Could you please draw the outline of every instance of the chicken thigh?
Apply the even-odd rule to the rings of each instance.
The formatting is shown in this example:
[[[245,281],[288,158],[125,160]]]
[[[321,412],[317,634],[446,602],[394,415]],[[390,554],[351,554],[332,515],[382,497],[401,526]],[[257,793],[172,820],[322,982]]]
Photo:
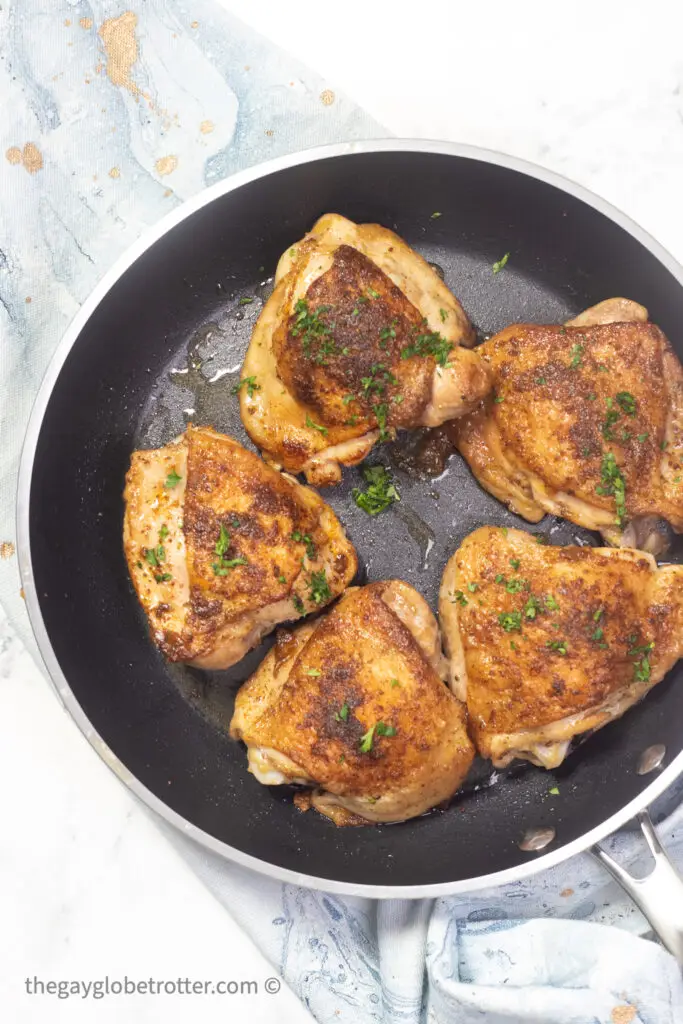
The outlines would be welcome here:
[[[339,825],[397,821],[414,817],[450,798],[461,784],[473,759],[473,747],[466,733],[464,708],[443,683],[445,667],[436,620],[421,596],[404,582],[388,581],[350,589],[330,613],[291,632],[280,631],[274,648],[238,693],[230,735],[247,743],[249,770],[265,785],[296,783],[312,787],[308,802]]]
[[[683,369],[662,331],[647,320],[647,310],[625,299],[614,299],[598,304],[563,327],[526,324],[510,326],[477,349],[494,374],[494,391],[474,413],[448,426],[449,434],[483,487],[529,521],[538,522],[546,512],[559,515],[579,525],[600,531],[608,544],[640,547],[657,553],[661,548],[661,520],[683,532]]]
[[[534,536],[518,530],[483,527],[468,536],[446,566],[440,593],[440,621],[449,662],[449,680],[454,693],[467,704],[471,734],[480,753],[501,768],[517,757],[550,769],[561,764],[575,735],[597,730],[620,715],[652,689],[683,654],[683,566],[667,565],[658,569],[652,555],[626,548],[552,547],[539,544]]]
[[[309,234],[281,257],[275,276],[276,286],[257,321],[242,372],[253,386],[240,392],[241,412],[246,430],[270,463],[295,473],[304,472],[310,482],[320,486],[341,480],[341,465],[354,465],[363,460],[376,442],[392,436],[395,429],[437,425],[473,409],[490,388],[489,373],[480,356],[464,347],[474,342],[474,332],[461,306],[429,264],[394,233],[375,224],[358,225],[336,214],[321,216]]]
[[[170,661],[186,661],[200,668],[225,669],[239,660],[279,623],[318,610],[342,593],[357,571],[356,553],[332,511],[315,492],[264,464],[260,458],[231,439],[210,429],[189,427],[182,437],[160,449],[133,452],[125,489],[124,547],[131,577],[155,642]]]

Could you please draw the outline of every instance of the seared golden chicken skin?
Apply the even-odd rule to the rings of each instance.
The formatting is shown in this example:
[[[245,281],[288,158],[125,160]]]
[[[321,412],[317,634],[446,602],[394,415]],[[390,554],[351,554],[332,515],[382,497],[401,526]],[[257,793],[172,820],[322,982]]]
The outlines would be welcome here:
[[[573,736],[598,729],[622,714],[662,679],[683,654],[683,566],[657,567],[651,555],[630,549],[543,546],[524,531],[483,526],[468,536],[447,564],[441,587],[439,608],[453,692],[467,703],[471,734],[480,753],[501,768],[517,757],[551,769],[563,762]]]
[[[461,306],[428,263],[392,232],[375,224],[358,225],[333,213],[319,219],[309,234],[280,258],[275,279],[276,287],[257,321],[242,372],[258,385],[240,394],[242,420],[248,433],[269,461],[294,473],[304,472],[310,482],[320,486],[341,480],[341,466],[360,463],[374,445],[398,428],[437,425],[471,410],[490,387],[487,369],[478,355],[460,346],[473,344],[475,334]]]
[[[315,808],[339,825],[405,820],[420,814],[451,797],[466,776],[474,755],[466,732],[464,707],[442,682],[445,667],[436,620],[421,596],[404,582],[388,581],[349,590],[329,614],[292,632],[280,632],[275,646],[253,676],[239,689],[230,734],[248,745],[249,770],[265,785],[295,782],[314,787],[310,800]]]
[[[239,660],[279,623],[319,609],[343,592],[357,570],[356,554],[335,515],[316,493],[264,464],[260,458],[231,439],[210,429],[189,427],[179,439],[160,449],[133,452],[125,489],[124,546],[131,578],[149,621],[153,638],[169,661],[187,661],[200,668],[225,669]]]
[[[662,331],[647,320],[647,310],[622,298],[600,303],[563,327],[526,324],[510,326],[477,349],[494,373],[494,391],[473,414],[449,426],[449,434],[483,487],[529,521],[538,522],[548,511],[587,528],[599,530],[610,544],[642,547],[657,552],[656,520],[666,520],[677,531],[683,531],[683,369]]]

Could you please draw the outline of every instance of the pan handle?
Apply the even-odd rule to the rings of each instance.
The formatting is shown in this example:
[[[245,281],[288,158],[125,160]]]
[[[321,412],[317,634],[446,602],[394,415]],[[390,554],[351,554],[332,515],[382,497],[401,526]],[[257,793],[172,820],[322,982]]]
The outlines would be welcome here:
[[[660,843],[648,812],[643,810],[638,816],[639,824],[654,861],[654,868],[645,878],[639,879],[630,874],[598,845],[593,846],[590,852],[615,878],[642,912],[663,944],[679,962],[683,965],[683,879]]]

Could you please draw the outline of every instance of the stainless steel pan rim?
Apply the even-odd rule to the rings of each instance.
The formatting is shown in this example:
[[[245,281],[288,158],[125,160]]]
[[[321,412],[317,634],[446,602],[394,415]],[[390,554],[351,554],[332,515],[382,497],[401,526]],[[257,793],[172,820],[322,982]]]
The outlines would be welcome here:
[[[17,490],[17,545],[20,574],[31,625],[44,663],[60,700],[92,747],[131,792],[162,818],[209,851],[276,880],[340,894],[382,898],[425,898],[457,894],[514,882],[550,868],[591,847],[627,823],[665,791],[683,771],[683,751],[637,797],[592,830],[568,844],[538,856],[515,868],[451,883],[408,886],[383,886],[338,882],[281,868],[242,852],[199,829],[170,808],[129,772],[90,724],[60,668],[42,618],[34,580],[29,537],[29,499],[34,458],[41,424],[58,374],[82,328],[109,290],[148,248],[178,224],[220,196],[280,170],[313,161],[364,153],[432,153],[486,162],[517,171],[562,190],[589,205],[630,234],[656,257],[683,287],[683,269],[659,243],[625,214],[587,189],[558,174],[512,156],[463,144],[429,140],[383,139],[316,147],[270,161],[229,177],[188,200],[148,231],[115,262],[74,317],[50,362],[32,410],[22,451]]]

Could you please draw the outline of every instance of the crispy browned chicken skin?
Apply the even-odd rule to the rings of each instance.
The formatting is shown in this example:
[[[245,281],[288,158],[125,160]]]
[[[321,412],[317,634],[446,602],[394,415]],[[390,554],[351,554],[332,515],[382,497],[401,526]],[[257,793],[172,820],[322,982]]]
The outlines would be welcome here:
[[[564,327],[521,324],[508,327],[477,349],[492,371],[495,390],[475,412],[449,426],[449,433],[481,484],[514,511],[535,523],[548,511],[590,529],[600,530],[609,544],[644,547],[657,542],[656,520],[666,520],[677,532],[683,530],[683,370],[663,332],[647,320],[647,310],[627,300],[614,298],[591,308]]]
[[[246,429],[269,461],[292,472],[304,472],[310,482],[321,485],[340,480],[341,466],[359,463],[376,443],[397,428],[437,425],[472,409],[489,388],[488,373],[479,356],[463,347],[474,342],[474,332],[461,306],[428,263],[392,232],[375,224],[358,225],[333,213],[319,219],[309,234],[282,256],[277,268],[275,289],[257,321],[242,373],[255,379],[257,387],[241,391],[241,413]]]
[[[657,567],[651,555],[630,549],[544,546],[524,531],[483,526],[468,536],[446,566],[440,594],[440,622],[450,663],[450,683],[455,693],[467,703],[471,734],[480,753],[500,768],[517,756],[550,769],[562,763],[573,736],[603,727],[644,696],[683,655],[683,566]]]
[[[442,681],[444,665],[437,622],[421,596],[404,582],[388,581],[349,590],[330,613],[291,632],[280,631],[275,647],[238,693],[230,733],[248,745],[249,770],[265,785],[295,782],[314,787],[310,799],[314,807],[340,825],[403,820],[422,813],[452,796],[466,775],[473,758],[473,748],[466,734],[463,704],[454,698]]]
[[[358,568],[355,552],[333,512],[315,492],[271,468],[232,439],[210,429],[189,427],[179,439],[161,449],[133,452],[125,490],[124,545],[131,578],[150,623],[153,638],[169,661],[187,661],[202,668],[223,669],[233,664],[278,624],[321,608],[343,592]]]

